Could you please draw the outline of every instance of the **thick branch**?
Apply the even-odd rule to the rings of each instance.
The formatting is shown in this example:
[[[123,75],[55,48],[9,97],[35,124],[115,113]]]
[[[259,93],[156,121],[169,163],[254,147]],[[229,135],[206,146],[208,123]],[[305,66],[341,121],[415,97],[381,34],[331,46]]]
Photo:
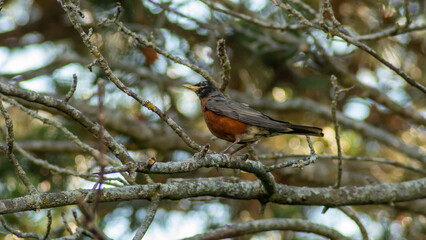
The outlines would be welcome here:
[[[399,183],[389,183],[357,187],[353,186],[336,189],[326,188],[314,188],[289,186],[277,184],[277,192],[268,200],[274,203],[292,205],[321,205],[330,206],[380,204],[387,204],[426,198],[426,178],[422,178],[414,181],[410,181]],[[134,185],[122,187],[102,189],[100,202],[110,202],[146,199],[150,199],[156,194],[160,194],[163,199],[178,200],[206,196],[245,200],[250,200],[254,199],[263,200],[266,193],[259,182],[241,181],[237,183],[233,183],[210,180],[204,180],[200,179],[199,181],[185,181],[162,184]],[[78,189],[80,190],[65,191],[53,193],[42,193],[4,200],[0,200],[0,214],[14,213],[23,211],[72,205],[76,204],[78,198],[83,198],[92,191],[89,189]],[[93,201],[93,196],[88,200]]]
[[[164,163],[160,162],[148,167],[145,162],[140,162],[133,166],[123,166],[111,168],[106,170],[106,173],[120,172],[133,170],[137,172],[146,173],[169,174],[191,172],[203,167],[217,167],[237,169],[252,173],[261,181],[266,193],[265,197],[269,197],[276,192],[276,183],[273,175],[270,173],[265,165],[259,161],[255,161],[247,160],[245,156],[240,157],[236,160],[233,158],[223,154],[211,154],[205,155],[205,151],[204,153],[198,153],[192,158],[179,162],[172,162]],[[200,156],[199,154],[204,155],[206,156]]]

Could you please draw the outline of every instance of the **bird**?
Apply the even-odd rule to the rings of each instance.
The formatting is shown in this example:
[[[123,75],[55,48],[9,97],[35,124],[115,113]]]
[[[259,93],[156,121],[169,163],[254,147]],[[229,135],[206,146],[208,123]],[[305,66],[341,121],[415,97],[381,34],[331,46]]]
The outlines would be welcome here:
[[[261,112],[251,108],[248,105],[234,101],[225,97],[214,84],[208,81],[203,81],[193,85],[184,84],[184,87],[194,91],[200,100],[202,113],[207,126],[212,134],[221,139],[232,143],[221,151],[221,154],[225,153],[233,146],[237,144],[244,144],[229,154],[232,155],[244,148],[251,143],[256,143],[263,138],[267,137],[271,137],[283,134],[294,134],[323,137],[323,133],[321,128],[311,126],[297,125],[284,121],[276,120]]]

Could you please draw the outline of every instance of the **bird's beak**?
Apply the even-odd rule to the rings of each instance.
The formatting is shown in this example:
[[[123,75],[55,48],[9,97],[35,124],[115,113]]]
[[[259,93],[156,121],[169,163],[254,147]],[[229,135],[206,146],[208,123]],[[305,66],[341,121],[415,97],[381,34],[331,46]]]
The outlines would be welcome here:
[[[184,87],[189,89],[193,91],[196,91],[201,88],[197,86],[189,85],[186,84],[182,86],[184,86]]]

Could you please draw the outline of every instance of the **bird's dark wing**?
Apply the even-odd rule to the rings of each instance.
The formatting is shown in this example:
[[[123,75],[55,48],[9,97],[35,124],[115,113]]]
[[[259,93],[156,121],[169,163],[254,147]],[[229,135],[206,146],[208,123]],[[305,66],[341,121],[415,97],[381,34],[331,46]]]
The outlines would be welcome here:
[[[209,110],[217,114],[229,117],[251,125],[273,129],[278,129],[286,133],[287,128],[291,125],[290,123],[281,121],[275,120],[266,115],[243,104],[224,98],[213,98],[208,100],[205,106],[206,110]],[[288,131],[292,131],[289,128]]]

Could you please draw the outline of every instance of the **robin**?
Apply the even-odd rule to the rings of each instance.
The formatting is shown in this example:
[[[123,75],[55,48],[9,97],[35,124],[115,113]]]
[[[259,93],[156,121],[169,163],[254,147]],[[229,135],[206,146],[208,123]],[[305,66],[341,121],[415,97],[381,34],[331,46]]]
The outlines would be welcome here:
[[[207,81],[204,81],[194,85],[184,85],[184,87],[194,91],[200,99],[201,103],[201,107],[205,121],[212,134],[219,138],[223,139],[232,143],[220,153],[225,153],[228,149],[237,144],[244,144],[232,152],[231,155],[246,147],[250,143],[254,143],[265,137],[270,137],[285,134],[296,134],[323,137],[322,129],[310,126],[296,125],[287,122],[276,120],[268,116],[263,113],[253,109],[244,104],[233,101],[225,97],[217,88],[214,84]]]

